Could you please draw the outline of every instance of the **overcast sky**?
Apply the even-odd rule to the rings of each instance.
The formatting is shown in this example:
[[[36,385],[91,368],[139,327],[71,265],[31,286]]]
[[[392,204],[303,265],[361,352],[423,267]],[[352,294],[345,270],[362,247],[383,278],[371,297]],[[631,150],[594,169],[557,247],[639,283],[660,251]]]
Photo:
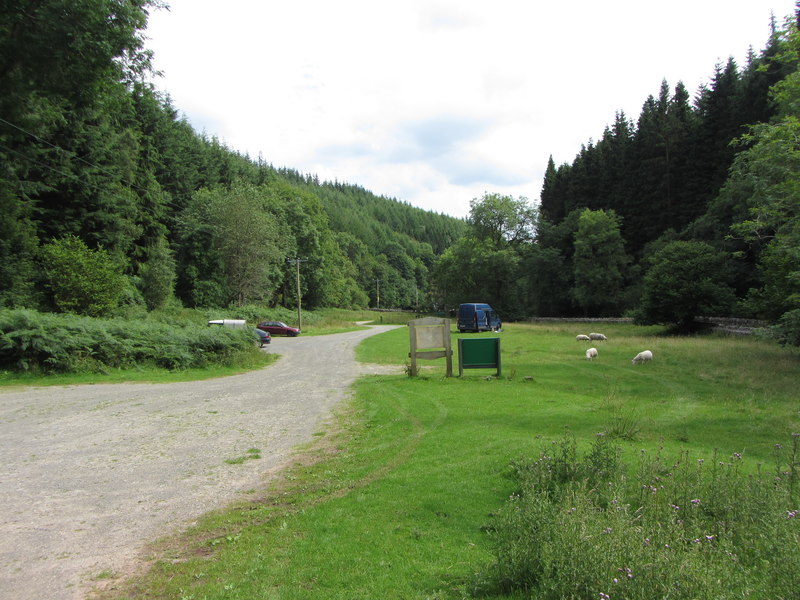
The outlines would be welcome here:
[[[557,165],[571,161],[589,139],[599,139],[619,110],[635,121],[648,95],[657,95],[663,78],[672,87],[682,80],[692,94],[713,75],[715,65],[731,56],[742,66],[751,46],[758,54],[767,42],[771,13],[781,22],[794,11],[794,0],[673,0],[667,3],[648,0],[481,0],[225,0],[168,0],[171,9],[155,11],[150,17],[148,47],[155,51],[155,67],[164,73],[156,82],[199,133],[215,136],[231,148],[274,165],[358,185],[378,194],[458,217],[468,216],[470,200],[492,192],[538,201],[544,171],[551,154]]]

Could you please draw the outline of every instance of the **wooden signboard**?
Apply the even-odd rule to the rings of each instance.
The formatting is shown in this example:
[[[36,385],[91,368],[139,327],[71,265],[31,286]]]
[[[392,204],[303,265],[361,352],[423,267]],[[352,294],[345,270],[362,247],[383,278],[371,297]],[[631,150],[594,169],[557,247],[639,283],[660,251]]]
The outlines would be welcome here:
[[[450,319],[429,317],[425,318],[409,321],[410,347],[409,356],[411,360],[411,375],[415,377],[418,373],[417,359],[431,360],[445,357],[446,361],[446,376],[452,376],[452,353],[450,337]]]

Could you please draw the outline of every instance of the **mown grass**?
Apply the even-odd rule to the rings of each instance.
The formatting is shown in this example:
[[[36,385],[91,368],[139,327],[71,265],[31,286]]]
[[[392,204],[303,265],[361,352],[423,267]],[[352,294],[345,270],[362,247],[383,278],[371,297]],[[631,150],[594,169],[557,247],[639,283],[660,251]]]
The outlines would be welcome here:
[[[775,443],[786,443],[800,427],[796,386],[800,363],[796,352],[751,339],[723,337],[667,338],[660,329],[615,325],[603,328],[610,341],[595,343],[600,355],[592,363],[584,359],[585,346],[573,338],[585,328],[572,325],[509,325],[502,334],[503,378],[486,378],[492,372],[468,371],[464,378],[443,378],[443,361],[432,362],[420,377],[376,376],[359,381],[354,400],[340,414],[337,428],[331,427],[259,498],[207,516],[199,525],[154,552],[155,565],[147,574],[104,593],[105,598],[256,598],[309,599],[412,598],[435,599],[472,597],[481,588],[486,597],[528,597],[514,588],[505,596],[480,585],[495,557],[492,533],[495,513],[502,511],[519,484],[510,477],[510,465],[537,454],[548,440],[562,439],[566,428],[584,450],[600,431],[616,435],[625,464],[635,465],[642,449],[695,460],[741,454],[743,471],[757,472],[758,464],[772,465]],[[405,328],[368,339],[358,350],[361,360],[398,364],[407,362],[408,334]],[[653,363],[633,367],[630,359],[644,348],[654,351]]]

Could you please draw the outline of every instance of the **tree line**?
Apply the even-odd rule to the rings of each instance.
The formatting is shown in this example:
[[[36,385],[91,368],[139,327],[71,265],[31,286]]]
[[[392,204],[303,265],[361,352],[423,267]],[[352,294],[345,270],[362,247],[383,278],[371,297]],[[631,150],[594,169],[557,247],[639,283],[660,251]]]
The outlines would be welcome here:
[[[294,306],[297,299],[295,266],[300,264],[302,305],[353,307],[376,306],[443,310],[465,301],[490,301],[508,321],[529,316],[636,316],[642,322],[687,323],[695,313],[754,316],[782,322],[786,333],[799,321],[797,131],[800,96],[797,25],[791,18],[781,28],[773,21],[765,49],[750,53],[743,69],[732,60],[716,66],[710,81],[692,97],[683,85],[663,83],[657,95],[648,97],[636,122],[620,112],[598,141],[589,140],[570,164],[549,161],[539,203],[492,193],[473,199],[467,221],[425,211],[347,183],[327,181],[230,150],[216,138],[197,133],[152,82],[152,57],[142,37],[150,11],[161,7],[159,0],[8,1],[0,9],[0,291],[0,307],[23,307],[103,315],[122,307],[158,308],[173,303],[197,308],[250,304]]]
[[[465,221],[428,212],[349,184],[326,182],[237,153],[210,136],[199,135],[152,83],[152,57],[142,37],[150,11],[162,7],[158,0],[126,0],[121,2],[46,0],[34,2],[12,0],[0,7],[0,239],[0,305],[101,314],[121,305],[154,309],[176,301],[187,306],[215,307],[249,303],[292,306],[297,302],[294,264],[287,261],[301,257],[301,299],[307,307],[376,305],[378,288],[386,306],[409,307],[428,302],[428,274],[437,254],[463,234]]]
[[[757,54],[751,49],[745,66],[740,69],[732,58],[716,67],[708,85],[703,85],[693,99],[680,81],[673,90],[665,80],[657,95],[646,98],[636,123],[620,111],[600,139],[582,146],[574,161],[557,166],[550,157],[539,203],[492,194],[473,200],[468,235],[445,252],[434,269],[434,283],[441,298],[451,305],[468,296],[490,302],[508,318],[528,316],[636,316],[640,322],[672,323],[687,329],[696,314],[757,317],[782,322],[781,335],[788,341],[800,339],[790,332],[800,321],[800,287],[798,221],[800,178],[797,129],[800,112],[799,52],[796,16],[779,28],[773,18],[766,48]]]

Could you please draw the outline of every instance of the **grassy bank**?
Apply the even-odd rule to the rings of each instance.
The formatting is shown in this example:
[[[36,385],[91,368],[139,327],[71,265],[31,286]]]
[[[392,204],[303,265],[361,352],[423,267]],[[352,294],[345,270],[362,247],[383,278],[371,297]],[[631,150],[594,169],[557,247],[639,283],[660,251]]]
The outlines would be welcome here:
[[[584,345],[575,341],[578,325],[509,325],[501,335],[504,378],[486,378],[491,372],[470,371],[464,378],[443,379],[443,362],[432,363],[421,377],[385,376],[366,378],[357,384],[355,400],[340,414],[339,427],[320,433],[315,446],[258,499],[206,517],[197,527],[154,552],[155,566],[145,576],[105,593],[107,598],[327,598],[464,598],[483,588],[484,597],[527,597],[520,591],[503,594],[483,585],[495,558],[494,517],[520,488],[509,465],[539,455],[542,446],[563,438],[566,427],[583,452],[601,431],[618,442],[626,470],[635,468],[642,450],[695,461],[740,455],[742,472],[757,472],[759,464],[772,469],[776,444],[785,443],[800,429],[796,384],[800,364],[797,353],[750,339],[721,337],[668,338],[659,329],[617,325],[602,329],[610,341],[597,343],[599,357],[591,362],[584,360]],[[408,351],[407,330],[401,329],[367,340],[358,351],[361,359],[403,365]],[[632,366],[630,358],[645,348],[656,356],[651,364]]]

